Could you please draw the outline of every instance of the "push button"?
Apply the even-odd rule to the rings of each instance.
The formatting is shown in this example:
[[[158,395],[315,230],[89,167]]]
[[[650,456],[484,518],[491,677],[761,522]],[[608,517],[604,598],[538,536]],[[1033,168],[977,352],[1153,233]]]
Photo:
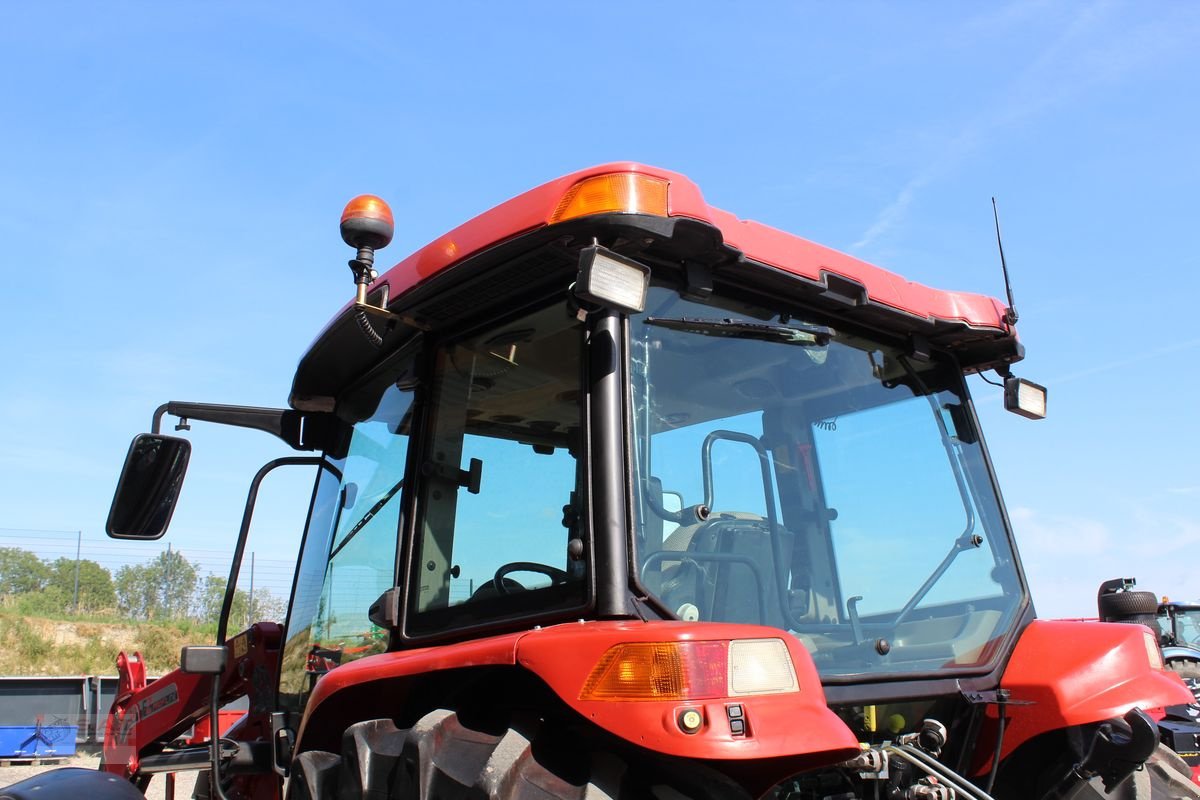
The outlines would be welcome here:
[[[744,709],[741,704],[730,704],[726,706],[727,716],[732,736],[746,736],[746,722]]]

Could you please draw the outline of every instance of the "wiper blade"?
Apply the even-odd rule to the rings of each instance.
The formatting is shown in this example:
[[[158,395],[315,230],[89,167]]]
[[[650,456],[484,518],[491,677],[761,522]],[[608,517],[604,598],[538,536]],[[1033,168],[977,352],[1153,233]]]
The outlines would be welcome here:
[[[735,319],[671,318],[648,317],[644,320],[645,324],[704,335],[778,342],[795,345],[824,347],[829,344],[834,332],[830,327],[811,325],[782,325],[761,323]]]
[[[361,530],[387,505],[403,486],[403,478],[380,497],[376,503],[354,524],[345,537],[330,554],[330,560],[339,553],[353,538]]]

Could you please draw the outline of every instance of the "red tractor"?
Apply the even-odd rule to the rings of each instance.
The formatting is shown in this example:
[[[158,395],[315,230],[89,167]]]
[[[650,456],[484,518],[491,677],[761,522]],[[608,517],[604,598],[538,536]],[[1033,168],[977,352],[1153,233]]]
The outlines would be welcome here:
[[[216,646],[184,648],[181,670],[147,685],[134,658],[110,718],[102,774],[65,773],[7,790],[12,797],[135,795],[155,774],[202,768],[201,798],[777,798],[927,798],[1200,797],[1185,765],[1159,744],[1155,718],[1192,695],[1164,666],[1154,637],[1141,627],[1037,620],[964,376],[993,370],[1002,376],[1007,406],[1030,417],[1044,414],[1045,390],[1009,373],[1021,356],[1012,308],[987,297],[928,289],[849,256],[711,207],[683,175],[623,162],[574,173],[531,190],[458,227],[379,275],[373,259],[392,237],[391,211],[376,197],[352,200],[341,220],[358,291],[300,359],[286,410],[168,402],[131,447],[107,525],[111,535],[147,539],[163,535],[182,484],[190,443],[158,432],[163,416],[259,428],[306,452],[267,463],[252,483]],[[269,470],[298,464],[316,473],[286,626],[262,623],[226,640],[225,629],[258,483]],[[245,695],[248,711],[205,746],[182,740],[196,722]]]

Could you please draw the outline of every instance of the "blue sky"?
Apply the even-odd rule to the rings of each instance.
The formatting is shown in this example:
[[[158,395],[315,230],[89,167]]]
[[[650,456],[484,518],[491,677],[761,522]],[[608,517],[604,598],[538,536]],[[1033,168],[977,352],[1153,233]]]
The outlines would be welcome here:
[[[1002,294],[988,197],[997,195],[1028,358],[1018,372],[1049,387],[1051,417],[1036,424],[1002,412],[998,389],[973,386],[1040,614],[1090,615],[1100,580],[1135,575],[1142,587],[1179,598],[1200,598],[1195,563],[1200,542],[1195,301],[1200,292],[1196,213],[1200,7],[1186,3],[833,4],[547,3],[523,4],[30,4],[9,6],[0,30],[0,276],[0,528],[75,531],[98,538],[128,440],[168,398],[271,406],[285,403],[295,362],[325,322],[353,293],[336,222],[345,200],[363,191],[384,195],[397,213],[397,238],[381,259],[390,264],[463,220],[544,180],[596,163],[633,158],[691,176],[714,205],[852,253],[927,285]],[[170,539],[174,547],[216,552],[232,544],[250,476],[264,460],[284,453],[269,437],[197,424],[191,473]],[[284,559],[295,549],[309,475],[266,489],[254,546],[261,557]]]

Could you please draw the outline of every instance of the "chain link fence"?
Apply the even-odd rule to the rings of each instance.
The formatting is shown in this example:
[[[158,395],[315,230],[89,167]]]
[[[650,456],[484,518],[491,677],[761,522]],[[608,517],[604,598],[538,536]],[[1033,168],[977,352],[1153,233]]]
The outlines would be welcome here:
[[[0,528],[0,599],[9,604],[20,601],[25,609],[60,614],[89,614],[137,619],[193,619],[203,622],[217,619],[233,553],[189,547],[179,548],[168,542],[125,542],[83,532]],[[271,557],[249,550],[244,556],[231,620],[236,624],[263,619],[283,620],[295,569],[295,560]]]

